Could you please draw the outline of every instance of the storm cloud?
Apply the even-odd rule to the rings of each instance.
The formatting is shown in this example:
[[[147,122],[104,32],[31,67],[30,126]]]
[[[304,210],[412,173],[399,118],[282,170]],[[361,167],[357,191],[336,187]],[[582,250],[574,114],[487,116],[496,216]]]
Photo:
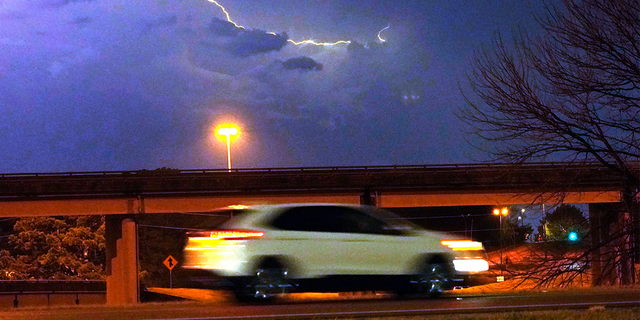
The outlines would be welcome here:
[[[320,71],[323,69],[323,65],[317,62],[311,58],[304,56],[293,58],[288,59],[282,63],[285,68],[291,70],[299,69],[305,71]]]
[[[269,33],[261,30],[252,30],[246,31],[247,30],[239,33],[229,45],[231,52],[240,57],[245,57],[261,53],[281,50],[287,43],[288,38],[286,34],[282,35]]]
[[[288,37],[286,33],[278,34],[257,29],[248,29],[237,27],[230,22],[222,20],[214,17],[209,25],[209,29],[213,35],[217,36],[231,38],[225,40],[225,47],[234,55],[240,57],[246,57],[262,53],[273,51],[280,51],[287,43]]]
[[[243,28],[225,20],[220,8],[205,0],[109,1],[36,0],[3,2],[0,6],[0,110],[0,172],[85,171],[154,169],[159,167],[182,168],[224,168],[226,154],[211,133],[217,122],[233,120],[242,126],[243,135],[233,144],[234,162],[237,167],[266,167],[385,164],[410,164],[463,159],[459,131],[450,115],[451,109],[463,103],[457,91],[462,56],[472,51],[467,43],[480,37],[481,29],[504,21],[498,17],[481,25],[461,28],[451,1],[420,2],[364,0],[360,2],[311,0],[295,7],[287,0],[241,2],[225,0],[228,12]],[[352,43],[332,46],[294,45],[288,38],[298,41],[308,39],[323,41],[348,40]],[[386,43],[377,42],[376,33],[390,22],[392,27],[385,31]],[[444,17],[456,16],[456,21],[439,22]],[[493,8],[495,3],[476,5]]]
[[[152,28],[169,27],[176,25],[178,22],[178,16],[175,14],[169,14],[171,15],[162,16],[155,19],[147,23],[147,28],[152,29]]]
[[[209,30],[213,35],[220,36],[235,37],[245,30],[236,26],[232,23],[228,21],[218,18],[214,17],[209,24]]]

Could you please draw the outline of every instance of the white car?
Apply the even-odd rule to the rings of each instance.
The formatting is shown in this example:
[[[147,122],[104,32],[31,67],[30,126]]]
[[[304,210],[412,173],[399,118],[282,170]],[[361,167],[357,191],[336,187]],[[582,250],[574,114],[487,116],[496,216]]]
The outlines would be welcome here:
[[[453,287],[454,274],[488,270],[488,262],[469,253],[483,250],[481,243],[468,240],[457,240],[451,235],[425,230],[408,222],[389,212],[375,207],[334,204],[290,204],[248,207],[241,209],[231,209],[227,212],[232,217],[215,230],[190,233],[184,252],[184,268],[206,270],[233,283],[233,292],[240,301],[268,299],[281,293],[314,291],[318,292],[390,290],[400,294],[419,294],[427,296],[435,296]]]

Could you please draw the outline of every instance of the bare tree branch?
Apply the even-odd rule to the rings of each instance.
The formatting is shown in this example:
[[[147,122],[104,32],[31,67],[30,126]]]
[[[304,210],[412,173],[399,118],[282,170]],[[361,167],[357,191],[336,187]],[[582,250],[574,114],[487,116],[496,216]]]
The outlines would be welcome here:
[[[472,61],[473,69],[468,75],[471,89],[463,94],[468,105],[460,110],[459,117],[467,123],[471,133],[479,137],[491,146],[487,149],[497,160],[517,162],[548,160],[578,162],[597,162],[624,177],[623,203],[632,216],[628,221],[631,227],[626,229],[636,258],[640,260],[640,210],[637,203],[640,181],[640,2],[636,0],[563,0],[564,9],[547,6],[547,15],[537,19],[544,31],[542,37],[534,38],[517,34],[509,45],[500,37],[493,42],[491,49],[478,52]],[[551,264],[550,268],[564,275],[568,274]]]

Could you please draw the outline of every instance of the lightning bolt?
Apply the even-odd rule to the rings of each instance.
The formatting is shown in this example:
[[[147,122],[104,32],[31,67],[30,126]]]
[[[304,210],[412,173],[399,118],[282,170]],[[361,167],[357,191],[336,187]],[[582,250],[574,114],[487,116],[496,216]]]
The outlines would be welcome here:
[[[344,44],[348,44],[352,42],[348,40],[341,40],[333,42],[319,42],[312,40],[308,40],[296,41],[289,39],[287,41],[295,45],[304,45],[329,46],[334,46]],[[215,0],[206,0],[212,3],[219,7],[222,10],[226,17],[227,21],[231,23],[236,27],[244,30],[245,28],[232,20],[228,12],[225,7]],[[389,25],[378,32],[378,38],[382,43],[387,41],[381,37],[381,33],[390,27],[390,23]],[[268,34],[277,35],[276,33],[272,32],[268,32]]]
[[[293,41],[295,40],[288,39],[288,42],[290,42],[296,45],[313,44],[311,45],[322,46],[332,46],[342,44],[349,44],[352,42],[348,40],[342,40],[334,42],[318,42],[311,40]]]
[[[386,43],[386,39],[382,38],[381,33],[382,35],[382,32],[388,29],[389,27],[390,29],[390,22],[389,24],[378,32],[377,36],[380,42],[384,43],[385,41]]]
[[[222,10],[226,17],[227,21],[233,24],[236,28],[243,29],[243,30],[245,29],[243,26],[239,25],[230,18],[230,14],[227,11],[224,6],[223,6],[215,0],[206,0],[208,1],[215,4],[216,5]],[[274,34],[275,36],[275,33]]]

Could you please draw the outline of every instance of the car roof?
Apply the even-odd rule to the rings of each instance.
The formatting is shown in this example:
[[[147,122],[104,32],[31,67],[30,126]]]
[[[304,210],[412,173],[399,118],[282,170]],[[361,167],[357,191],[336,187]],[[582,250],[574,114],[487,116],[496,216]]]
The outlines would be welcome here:
[[[388,215],[395,216],[393,213],[383,208],[379,208],[375,206],[339,203],[319,203],[311,202],[309,203],[295,203],[273,204],[266,204],[245,206],[241,209],[236,211],[248,213],[253,211],[255,214],[240,214],[224,222],[220,227],[227,228],[250,228],[264,226],[270,222],[274,217],[287,210],[292,208],[307,207],[338,207],[351,208],[360,211],[377,218],[383,218],[374,212],[386,211]],[[409,222],[404,222],[414,229],[420,230],[424,229]]]
[[[361,205],[344,203],[321,203],[311,202],[309,203],[292,203],[272,204],[249,205],[248,208],[283,208],[296,207],[317,206],[333,206],[352,207],[356,208],[365,206]]]
[[[271,204],[251,205],[246,207],[238,211],[253,211],[261,213],[258,214],[241,215],[233,218],[223,223],[223,226],[242,227],[256,226],[270,220],[274,216],[287,209],[301,207],[306,207],[311,206],[318,207],[327,206],[325,207],[335,206],[352,208],[366,212],[368,211],[367,208],[372,208],[369,206],[357,205],[353,204],[335,203],[285,203],[283,204]]]

